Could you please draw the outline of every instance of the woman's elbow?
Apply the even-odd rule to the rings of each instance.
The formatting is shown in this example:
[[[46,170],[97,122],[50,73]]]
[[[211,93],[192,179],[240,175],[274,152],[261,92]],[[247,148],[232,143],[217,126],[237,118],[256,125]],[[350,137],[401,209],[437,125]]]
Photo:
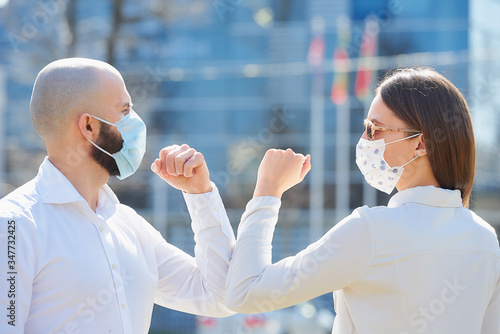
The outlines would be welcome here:
[[[247,313],[246,297],[246,293],[240,293],[234,288],[230,286],[228,286],[226,290],[225,301],[226,307],[231,310],[238,313]]]
[[[226,295],[225,300],[227,308],[235,312],[240,313],[247,314],[262,313],[274,310],[275,308],[274,304],[272,300],[269,295],[265,296],[253,292],[246,289],[228,286],[226,291]]]

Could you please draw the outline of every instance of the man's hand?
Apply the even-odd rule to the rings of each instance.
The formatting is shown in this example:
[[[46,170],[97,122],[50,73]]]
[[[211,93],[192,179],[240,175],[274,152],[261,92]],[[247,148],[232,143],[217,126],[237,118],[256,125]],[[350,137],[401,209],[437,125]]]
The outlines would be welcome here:
[[[209,173],[206,163],[202,154],[194,149],[185,144],[181,146],[177,145],[169,146],[161,150],[159,154],[159,158],[155,160],[151,166],[151,170],[158,175],[173,187],[187,193],[194,194],[204,193],[212,191],[212,186],[210,182]]]
[[[257,182],[253,197],[266,196],[274,196],[280,198],[284,192],[302,181],[307,174],[311,170],[310,155],[295,154],[291,149],[283,150],[270,149],[266,153],[259,167]]]

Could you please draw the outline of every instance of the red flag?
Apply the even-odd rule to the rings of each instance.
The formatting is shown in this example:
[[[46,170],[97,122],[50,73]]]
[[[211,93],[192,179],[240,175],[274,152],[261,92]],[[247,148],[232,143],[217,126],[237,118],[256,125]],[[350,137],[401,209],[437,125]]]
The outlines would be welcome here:
[[[308,61],[311,65],[315,66],[319,66],[322,64],[323,60],[325,44],[323,38],[319,36],[315,36],[311,41],[309,49],[308,57]]]
[[[376,48],[378,28],[377,23],[373,21],[367,21],[365,25],[365,30],[362,41],[359,57],[359,62],[354,91],[356,95],[359,99],[364,99],[369,94],[372,77],[372,64],[369,58],[374,56],[376,52]]]
[[[334,52],[334,81],[332,85],[331,94],[331,98],[332,102],[338,105],[345,103],[347,101],[348,95],[347,91],[348,87],[348,55],[347,51],[343,48],[337,47]]]
[[[334,104],[340,105],[344,103],[348,100],[348,86],[349,64],[349,56],[347,47],[351,44],[350,21],[348,17],[342,17],[337,20],[338,45],[335,49],[333,57],[333,82],[331,90],[331,99]]]

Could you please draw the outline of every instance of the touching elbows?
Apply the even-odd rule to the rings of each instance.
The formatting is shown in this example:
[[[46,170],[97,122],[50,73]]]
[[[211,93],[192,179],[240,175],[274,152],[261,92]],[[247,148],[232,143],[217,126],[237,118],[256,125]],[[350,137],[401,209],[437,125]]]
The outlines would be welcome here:
[[[228,280],[226,291],[226,297],[225,299],[226,305],[229,309],[238,313],[247,314],[251,314],[268,312],[277,309],[276,304],[271,292],[268,293],[255,287],[255,283],[258,278],[253,278],[245,281],[233,283],[231,280]]]

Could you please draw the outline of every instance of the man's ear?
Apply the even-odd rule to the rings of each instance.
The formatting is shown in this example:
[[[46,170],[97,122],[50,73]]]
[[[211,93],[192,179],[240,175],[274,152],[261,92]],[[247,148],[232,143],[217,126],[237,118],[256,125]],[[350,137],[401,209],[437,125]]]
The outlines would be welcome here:
[[[427,151],[423,134],[421,134],[416,138],[418,139],[417,146],[415,149],[415,155],[419,157],[422,157],[427,155]]]
[[[99,133],[99,122],[90,115],[91,114],[85,113],[83,113],[79,116],[78,121],[78,126],[82,134],[85,138],[94,142],[96,141]]]

